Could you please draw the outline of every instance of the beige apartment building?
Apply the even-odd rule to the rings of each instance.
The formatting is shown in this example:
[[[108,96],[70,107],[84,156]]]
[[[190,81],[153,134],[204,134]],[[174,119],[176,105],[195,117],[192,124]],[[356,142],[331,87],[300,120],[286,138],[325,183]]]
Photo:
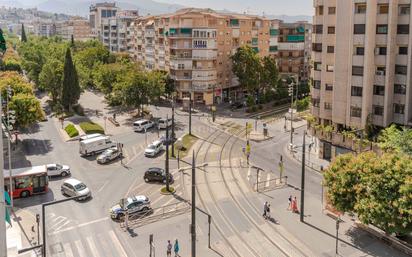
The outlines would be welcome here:
[[[213,103],[213,89],[216,102],[235,100],[243,95],[236,77],[232,73],[231,61],[230,57],[234,54],[237,48],[243,45],[249,45],[261,56],[276,55],[278,50],[279,21],[257,16],[234,14],[219,13],[209,9],[200,9],[191,8],[179,10],[175,13],[156,16],[140,17],[133,23],[134,27],[131,51],[132,56],[148,69],[156,69],[169,71],[176,84],[179,99],[191,96],[194,102],[209,105]]]
[[[312,97],[313,104],[312,113],[324,124],[330,124],[339,130],[346,127],[364,128],[368,122],[380,127],[385,127],[393,123],[404,125],[412,125],[411,63],[412,59],[410,47],[412,45],[411,28],[410,0],[314,0],[314,6],[316,10],[313,22],[313,49],[312,56],[314,63]]]
[[[56,23],[56,34],[66,40],[71,40],[71,39],[72,34],[75,40],[84,41],[91,39],[91,30],[90,25],[88,20],[82,19],[70,19],[72,20],[64,21]]]

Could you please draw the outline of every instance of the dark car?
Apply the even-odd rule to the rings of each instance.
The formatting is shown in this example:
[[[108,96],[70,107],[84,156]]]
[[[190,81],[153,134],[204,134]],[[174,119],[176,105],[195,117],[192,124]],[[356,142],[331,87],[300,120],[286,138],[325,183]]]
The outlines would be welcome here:
[[[232,110],[239,109],[243,108],[243,106],[244,108],[243,103],[239,102],[235,102],[230,105],[230,106]]]
[[[165,184],[166,182],[166,171],[160,168],[150,168],[145,172],[144,177],[145,182],[160,182]],[[169,182],[172,183],[174,182],[172,174],[169,173]]]

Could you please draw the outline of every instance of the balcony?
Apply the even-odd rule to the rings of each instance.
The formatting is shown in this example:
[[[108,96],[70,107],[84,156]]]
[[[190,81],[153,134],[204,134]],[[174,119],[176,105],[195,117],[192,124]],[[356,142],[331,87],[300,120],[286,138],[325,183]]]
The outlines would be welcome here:
[[[217,75],[216,71],[193,71],[192,73],[192,77],[194,81],[208,81],[215,80],[217,79]]]
[[[192,56],[176,55],[171,55],[170,58],[172,60],[191,60],[192,58]]]
[[[170,75],[170,76],[173,80],[180,81],[190,81],[193,79],[189,76],[182,76],[174,75]]]

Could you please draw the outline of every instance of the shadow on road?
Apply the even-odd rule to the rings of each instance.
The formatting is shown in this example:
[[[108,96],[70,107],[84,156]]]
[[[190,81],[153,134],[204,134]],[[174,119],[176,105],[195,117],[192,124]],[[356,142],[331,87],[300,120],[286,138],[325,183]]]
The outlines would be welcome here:
[[[29,138],[31,139],[25,139],[22,141],[24,154],[28,156],[37,155],[45,155],[53,150],[53,148],[51,140],[47,139],[35,139]]]

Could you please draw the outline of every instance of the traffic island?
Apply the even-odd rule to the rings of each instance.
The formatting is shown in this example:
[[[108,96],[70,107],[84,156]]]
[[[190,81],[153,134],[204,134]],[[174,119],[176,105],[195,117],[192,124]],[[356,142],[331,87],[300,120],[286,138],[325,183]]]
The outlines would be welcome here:
[[[175,155],[174,157],[176,158],[179,156],[180,159],[182,159],[188,155],[192,147],[196,142],[199,138],[196,136],[187,134],[177,140],[174,145],[174,151]],[[172,155],[172,151],[170,149],[169,151],[169,157],[173,157]]]
[[[169,187],[169,191],[167,191],[166,186],[161,188],[160,193],[164,195],[170,195],[175,193],[176,191],[174,187],[170,186]]]

